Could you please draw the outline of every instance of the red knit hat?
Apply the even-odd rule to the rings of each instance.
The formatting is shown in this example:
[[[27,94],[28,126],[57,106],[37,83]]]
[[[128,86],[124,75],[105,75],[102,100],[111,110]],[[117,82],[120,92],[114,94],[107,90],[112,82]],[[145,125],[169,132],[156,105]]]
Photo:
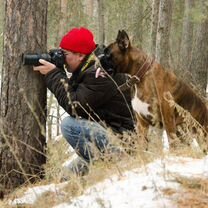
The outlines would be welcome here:
[[[63,49],[84,54],[90,54],[96,48],[96,44],[95,44],[93,35],[91,31],[85,28],[81,27],[82,28],[74,28],[67,33],[62,39],[60,43],[60,47]]]

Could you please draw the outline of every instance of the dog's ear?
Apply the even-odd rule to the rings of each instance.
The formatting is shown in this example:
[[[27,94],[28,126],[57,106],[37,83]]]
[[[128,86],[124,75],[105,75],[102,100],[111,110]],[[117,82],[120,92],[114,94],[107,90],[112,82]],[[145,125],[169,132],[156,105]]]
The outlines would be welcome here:
[[[119,29],[118,34],[116,40],[117,43],[120,49],[120,50],[125,51],[130,47],[130,40],[127,33],[123,30],[121,32]]]

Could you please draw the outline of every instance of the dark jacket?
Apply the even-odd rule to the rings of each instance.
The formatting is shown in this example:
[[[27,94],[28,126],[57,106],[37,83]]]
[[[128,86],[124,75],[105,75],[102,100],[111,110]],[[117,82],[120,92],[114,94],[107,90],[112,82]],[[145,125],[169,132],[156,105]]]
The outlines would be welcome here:
[[[117,85],[120,85],[124,83],[127,77],[123,74],[112,75],[113,80],[107,76],[103,77],[99,76],[98,78],[95,77],[96,71],[94,62],[90,63],[86,66],[86,61],[80,68],[68,78],[64,70],[57,68],[50,72],[45,76],[47,86],[57,99],[59,103],[66,111],[66,112],[72,116],[78,116],[87,119],[96,120],[101,124],[105,123],[106,127],[111,127],[115,131],[121,133],[122,131],[129,130],[133,130],[134,128],[132,113],[130,90],[124,93],[125,99],[123,96],[117,89]]]

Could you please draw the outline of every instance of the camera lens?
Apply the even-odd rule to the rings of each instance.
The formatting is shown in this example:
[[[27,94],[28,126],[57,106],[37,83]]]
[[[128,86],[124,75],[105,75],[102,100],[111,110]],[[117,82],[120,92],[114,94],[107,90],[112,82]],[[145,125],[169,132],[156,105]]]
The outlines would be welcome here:
[[[22,57],[22,61],[23,65],[32,65],[37,66],[42,64],[39,63],[39,59],[43,59],[50,62],[51,60],[51,58],[49,54],[23,54]]]

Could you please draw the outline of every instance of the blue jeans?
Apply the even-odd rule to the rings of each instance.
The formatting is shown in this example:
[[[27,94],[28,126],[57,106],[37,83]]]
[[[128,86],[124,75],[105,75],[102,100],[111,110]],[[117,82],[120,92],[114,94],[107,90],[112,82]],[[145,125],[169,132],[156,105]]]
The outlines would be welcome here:
[[[88,162],[90,162],[92,158],[93,159],[94,155],[93,148],[98,148],[99,152],[103,153],[108,145],[108,141],[107,130],[97,123],[83,119],[79,119],[68,116],[68,117],[64,118],[61,124],[61,130],[63,135],[69,144],[71,145],[78,155]]]

